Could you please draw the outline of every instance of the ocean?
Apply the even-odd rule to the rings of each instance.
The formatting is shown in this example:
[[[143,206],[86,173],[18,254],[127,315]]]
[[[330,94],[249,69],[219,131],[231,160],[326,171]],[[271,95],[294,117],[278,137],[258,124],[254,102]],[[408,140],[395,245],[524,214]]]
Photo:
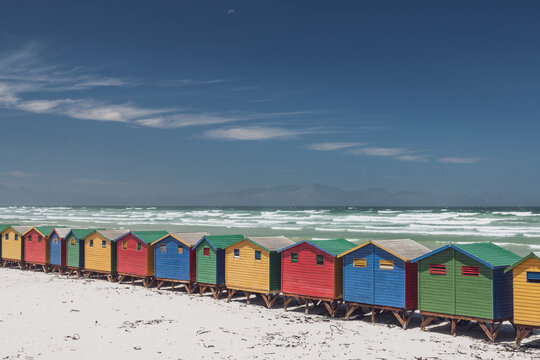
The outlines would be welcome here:
[[[148,230],[162,229],[172,232],[195,232],[204,231],[214,234],[228,234],[237,233],[250,236],[284,235],[294,240],[344,238],[360,243],[372,239],[389,239],[410,238],[418,241],[431,248],[436,248],[449,242],[458,243],[491,241],[523,256],[531,251],[540,251],[540,208],[390,208],[316,207],[308,208],[294,207],[272,208],[240,207],[199,208],[195,207],[52,207],[10,206],[0,208],[0,222],[6,224],[35,225],[80,228],[98,228]]]

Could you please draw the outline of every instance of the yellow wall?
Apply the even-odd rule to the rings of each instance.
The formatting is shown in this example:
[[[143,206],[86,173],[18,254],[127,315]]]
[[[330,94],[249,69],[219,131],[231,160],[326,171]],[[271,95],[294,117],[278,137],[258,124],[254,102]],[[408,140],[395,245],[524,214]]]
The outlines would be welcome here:
[[[540,261],[533,258],[530,258],[517,266],[513,269],[514,303],[514,321],[518,324],[540,326],[540,283],[527,282],[527,271],[540,272]]]
[[[111,242],[102,237],[98,232],[95,232],[89,236],[85,238],[84,242],[85,260],[85,269],[109,272],[111,271]],[[106,248],[102,248],[102,240],[106,240]],[[94,240],[93,248],[89,246],[90,240]]]
[[[269,253],[260,248],[248,241],[244,240],[237,244],[229,247],[225,251],[225,278],[226,286],[233,289],[244,290],[265,293],[269,292],[270,283],[270,276],[269,272],[270,264],[270,260]],[[255,260],[255,251],[261,251],[261,260]],[[240,257],[235,259],[234,255],[234,249],[240,249]]]
[[[2,258],[6,259],[21,260],[22,258],[22,236],[10,228],[1,233],[2,239]],[[9,238],[7,241],[5,238],[5,234],[9,234]],[[15,240],[15,234],[19,235],[18,236],[18,240]]]

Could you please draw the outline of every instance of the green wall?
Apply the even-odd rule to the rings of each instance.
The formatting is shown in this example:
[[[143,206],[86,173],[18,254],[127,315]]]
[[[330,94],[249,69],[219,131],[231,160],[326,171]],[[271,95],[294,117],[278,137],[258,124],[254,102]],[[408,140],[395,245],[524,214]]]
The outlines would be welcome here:
[[[79,246],[80,246],[79,242],[73,234],[71,234],[66,240],[66,266],[70,267],[74,267],[78,268],[80,265],[79,260],[80,250]],[[75,245],[71,245],[71,239],[75,237]]]
[[[209,244],[205,239],[204,241],[199,244],[196,249],[196,278],[199,283],[213,284],[217,284],[217,273],[216,269],[217,263],[217,256],[216,252]],[[209,256],[204,256],[203,251],[206,247],[210,249],[209,252]]]

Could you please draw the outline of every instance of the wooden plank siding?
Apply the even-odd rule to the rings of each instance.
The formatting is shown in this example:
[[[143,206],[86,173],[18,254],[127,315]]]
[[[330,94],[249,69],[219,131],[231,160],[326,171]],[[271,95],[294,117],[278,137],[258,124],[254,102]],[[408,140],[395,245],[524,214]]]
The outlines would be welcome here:
[[[23,236],[23,244],[24,248],[23,252],[25,261],[31,263],[35,263],[48,264],[50,251],[48,240],[46,235],[40,233],[34,227],[27,232]]]
[[[62,266],[66,266],[66,244],[64,239],[60,238],[56,232],[53,232],[50,237],[49,241],[50,247],[50,264],[55,265]]]
[[[282,252],[282,292],[284,293],[333,299],[336,293],[341,293],[341,290],[336,291],[335,284],[335,261],[334,257],[323,251],[307,243],[303,243]],[[316,260],[317,255],[322,255],[324,258],[324,265],[317,265]],[[298,263],[291,262],[291,253],[298,253]]]
[[[132,233],[128,233],[116,241],[112,246],[116,246],[117,256],[117,272],[125,274],[130,274],[138,276],[153,276],[154,272],[154,257],[153,246],[146,243],[140,240]],[[138,244],[141,244],[141,250],[137,249]],[[123,249],[125,245],[127,248]]]
[[[417,308],[418,304],[418,266],[416,263],[412,263],[408,262],[405,268],[406,269],[405,274],[405,308],[411,309],[413,308]]]
[[[3,232],[2,233],[2,253],[1,255],[3,259],[23,260],[23,240],[21,234],[20,234],[10,227]]]
[[[195,250],[179,241],[173,237],[169,235],[154,245],[154,275],[156,278],[176,280],[187,281],[196,281],[195,274]],[[180,254],[179,248],[183,248]]]
[[[196,278],[198,283],[213,284],[215,285],[218,284],[217,279],[217,253],[209,244],[207,240],[203,240],[196,248]],[[209,249],[209,255],[207,256],[204,255],[204,251],[205,247]]]
[[[116,248],[115,244],[108,240],[97,232],[95,232],[84,239],[84,257],[85,269],[106,272],[116,272]],[[93,240],[93,247],[90,247],[90,241]],[[105,247],[102,247],[102,241],[105,241]]]
[[[374,262],[373,267],[374,283],[374,291],[373,304],[377,305],[403,308],[405,305],[405,262],[399,258],[376,246],[373,246]],[[393,261],[394,265],[393,270],[380,267],[380,261]]]
[[[454,261],[454,249],[449,248],[418,262],[418,285],[419,289],[418,298],[418,308],[422,311],[446,314],[455,314],[455,297],[454,274],[455,270]],[[430,264],[437,264],[446,265],[446,275],[440,275],[430,274]]]
[[[228,288],[265,293],[270,293],[270,254],[260,247],[247,240],[246,239],[225,249],[225,283]],[[255,260],[255,252],[260,250],[261,254],[260,260]],[[237,249],[240,255],[236,258],[234,254]]]
[[[79,240],[73,233],[67,236],[66,243],[66,266],[76,268],[84,268],[84,241]],[[72,245],[72,240],[75,242]]]
[[[359,248],[343,257],[343,299],[346,301],[367,304],[373,304],[374,292],[374,284],[373,273],[374,263],[373,244],[369,244],[360,248]],[[354,267],[353,263],[355,259],[362,259],[366,261],[366,267]]]
[[[513,285],[514,320],[516,324],[535,326],[540,326],[540,283],[527,281],[527,272],[540,272],[540,262],[535,258],[529,258],[512,269]]]

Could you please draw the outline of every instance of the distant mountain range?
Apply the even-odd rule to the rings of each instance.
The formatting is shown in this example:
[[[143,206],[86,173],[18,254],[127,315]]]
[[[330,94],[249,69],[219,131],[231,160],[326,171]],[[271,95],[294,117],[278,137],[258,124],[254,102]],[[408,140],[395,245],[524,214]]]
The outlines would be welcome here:
[[[413,191],[390,192],[380,188],[371,188],[359,191],[347,191],[336,187],[317,184],[311,184],[300,186],[286,185],[264,188],[254,188],[233,192],[226,192],[190,195],[174,195],[158,197],[148,197],[138,196],[132,198],[79,193],[64,193],[40,191],[23,187],[13,189],[0,184],[0,205],[63,205],[74,206],[78,205],[97,206],[128,206],[133,205],[160,206],[390,206],[499,206],[540,206],[540,200],[512,194],[496,194],[486,193],[473,196],[469,195],[438,195],[425,192]]]

